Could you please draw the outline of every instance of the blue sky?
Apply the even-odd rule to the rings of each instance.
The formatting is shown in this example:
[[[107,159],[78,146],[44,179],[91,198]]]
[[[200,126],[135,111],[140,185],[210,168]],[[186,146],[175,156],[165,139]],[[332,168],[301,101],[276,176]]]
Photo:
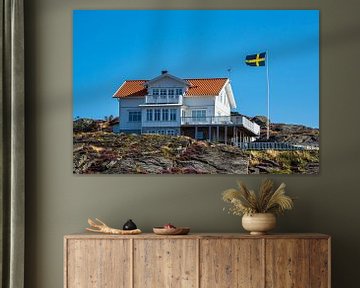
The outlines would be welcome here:
[[[312,127],[319,127],[319,12],[315,10],[231,10],[224,11],[212,10],[145,10],[78,10],[73,12],[73,117],[104,118],[105,115],[118,115],[117,101],[111,97],[125,79],[150,79],[159,75],[161,70],[166,69],[172,74],[181,78],[229,77],[227,69],[232,68],[230,77],[239,112],[250,116],[259,115],[266,115],[266,67],[251,67],[244,64],[245,55],[269,50],[270,96],[270,119],[275,122],[303,124]]]

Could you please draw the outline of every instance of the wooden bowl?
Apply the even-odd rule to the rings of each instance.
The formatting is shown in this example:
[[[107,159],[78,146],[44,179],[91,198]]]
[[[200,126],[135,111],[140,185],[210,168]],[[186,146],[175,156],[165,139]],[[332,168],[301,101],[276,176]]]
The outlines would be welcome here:
[[[185,227],[169,228],[158,227],[154,227],[153,230],[154,233],[158,235],[185,235],[189,233],[190,229],[189,227]]]
[[[245,230],[249,231],[251,235],[262,235],[275,228],[276,224],[276,218],[274,214],[270,213],[255,213],[251,215],[243,215],[242,220],[242,225]]]

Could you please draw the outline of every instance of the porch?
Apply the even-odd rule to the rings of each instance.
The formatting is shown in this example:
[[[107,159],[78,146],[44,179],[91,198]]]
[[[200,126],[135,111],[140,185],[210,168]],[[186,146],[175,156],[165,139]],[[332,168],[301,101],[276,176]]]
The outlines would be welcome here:
[[[181,126],[187,127],[194,126],[200,126],[198,127],[204,126],[235,127],[241,127],[247,131],[249,135],[255,137],[260,135],[260,126],[254,122],[250,121],[250,120],[243,116],[209,116],[207,117],[181,117]]]
[[[195,139],[202,140],[207,140],[211,142],[223,143],[239,147],[240,143],[247,143],[255,140],[254,134],[253,136],[241,126],[237,125],[189,125],[181,127],[181,135],[187,136]]]
[[[248,143],[254,141],[256,137],[260,135],[260,126],[243,116],[213,116],[209,117],[181,117],[181,134],[187,136],[200,140],[207,140],[211,142],[215,142],[239,146],[239,143]]]

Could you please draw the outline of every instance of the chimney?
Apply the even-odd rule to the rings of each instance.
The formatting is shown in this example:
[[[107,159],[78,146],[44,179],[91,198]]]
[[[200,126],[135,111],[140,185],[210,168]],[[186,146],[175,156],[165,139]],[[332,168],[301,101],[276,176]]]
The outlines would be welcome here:
[[[167,70],[163,70],[162,69],[161,74],[167,74],[169,72]]]

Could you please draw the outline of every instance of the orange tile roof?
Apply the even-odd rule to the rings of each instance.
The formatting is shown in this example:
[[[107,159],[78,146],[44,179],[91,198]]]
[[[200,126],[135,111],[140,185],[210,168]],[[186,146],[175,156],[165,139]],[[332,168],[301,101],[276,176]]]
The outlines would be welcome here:
[[[211,95],[218,95],[228,79],[226,78],[204,78],[202,79],[185,79],[191,85],[185,95],[190,96]]]
[[[218,95],[228,79],[229,78],[203,78],[199,79],[183,79],[190,84],[190,88],[186,91],[185,96],[211,96]],[[116,98],[122,98],[134,96],[143,96],[147,95],[147,90],[143,85],[149,80],[126,80],[116,92],[113,97]]]
[[[113,97],[118,98],[123,98],[133,96],[143,96],[147,95],[147,90],[144,86],[144,83],[148,80],[126,80],[116,92]]]

